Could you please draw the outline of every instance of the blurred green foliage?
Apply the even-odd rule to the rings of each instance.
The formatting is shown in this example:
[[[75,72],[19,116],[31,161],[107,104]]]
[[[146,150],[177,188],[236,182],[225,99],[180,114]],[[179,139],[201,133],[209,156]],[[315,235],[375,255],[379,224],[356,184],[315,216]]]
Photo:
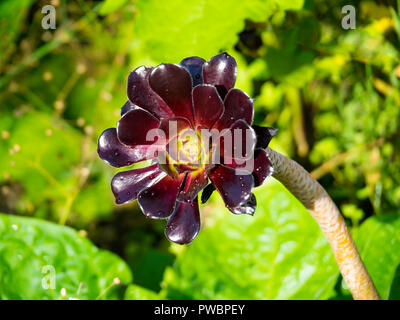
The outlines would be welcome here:
[[[0,193],[0,248],[0,299],[124,298],[129,299],[217,298],[276,299],[343,299],[349,297],[326,241],[313,220],[295,199],[277,183],[270,182],[256,191],[258,207],[254,217],[231,215],[215,195],[202,209],[203,230],[191,246],[185,247],[169,244],[162,233],[166,223],[145,219],[136,203],[115,207],[109,183],[116,170],[101,162],[96,155],[96,139],[103,130],[116,125],[122,105],[126,102],[126,82],[129,71],[141,65],[155,65],[162,62],[177,63],[186,56],[197,55],[207,59],[223,50],[234,56],[238,63],[237,86],[255,98],[255,124],[279,127],[279,132],[272,142],[273,147],[298,161],[318,179],[341,209],[355,236],[363,258],[383,298],[400,299],[399,207],[400,203],[400,62],[400,6],[394,1],[347,1],[299,0],[199,1],[118,0],[114,1],[53,0],[57,15],[57,29],[43,31],[41,8],[49,2],[2,0],[0,4]],[[341,7],[353,4],[357,13],[356,30],[343,30]],[[53,265],[56,272],[56,290],[44,290],[41,285],[44,265]]]

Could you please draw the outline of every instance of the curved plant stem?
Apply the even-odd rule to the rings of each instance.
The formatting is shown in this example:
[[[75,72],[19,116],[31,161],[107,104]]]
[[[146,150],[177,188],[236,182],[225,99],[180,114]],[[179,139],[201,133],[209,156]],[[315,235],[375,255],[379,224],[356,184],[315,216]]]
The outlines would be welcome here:
[[[321,228],[331,246],[341,273],[355,300],[380,300],[379,295],[360,257],[356,247],[343,218],[337,207],[322,186],[301,166],[296,162],[267,147],[266,151],[274,168],[273,176],[278,180],[285,185],[287,189],[297,197],[310,212]]]

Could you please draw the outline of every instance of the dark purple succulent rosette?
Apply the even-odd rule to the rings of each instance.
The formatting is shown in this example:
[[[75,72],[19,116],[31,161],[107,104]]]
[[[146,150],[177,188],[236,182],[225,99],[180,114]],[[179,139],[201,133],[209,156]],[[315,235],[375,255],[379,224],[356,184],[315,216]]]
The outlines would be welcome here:
[[[154,68],[142,66],[129,73],[127,89],[128,100],[121,110],[121,117],[116,127],[105,130],[98,139],[98,153],[100,157],[114,167],[122,167],[146,160],[153,160],[149,167],[121,172],[115,175],[111,183],[112,191],[119,205],[136,199],[146,217],[157,219],[168,219],[166,234],[169,240],[181,244],[190,243],[197,235],[200,229],[200,218],[198,200],[198,193],[204,189],[201,199],[203,203],[208,200],[213,191],[217,190],[229,210],[236,214],[253,214],[256,207],[256,199],[252,192],[253,188],[261,185],[273,170],[265,149],[277,130],[252,125],[254,109],[252,100],[245,92],[234,88],[237,71],[236,60],[225,52],[213,57],[207,62],[199,57],[191,57],[183,59],[180,64],[162,64]],[[153,129],[159,129],[167,132],[173,122],[177,129],[174,135],[166,133],[165,139],[149,141],[147,134]],[[218,139],[210,140],[205,144],[199,133],[204,129],[219,132]],[[228,154],[228,136],[232,138],[231,145],[247,152]],[[246,137],[235,132],[247,132]],[[195,134],[188,135],[189,131]]]

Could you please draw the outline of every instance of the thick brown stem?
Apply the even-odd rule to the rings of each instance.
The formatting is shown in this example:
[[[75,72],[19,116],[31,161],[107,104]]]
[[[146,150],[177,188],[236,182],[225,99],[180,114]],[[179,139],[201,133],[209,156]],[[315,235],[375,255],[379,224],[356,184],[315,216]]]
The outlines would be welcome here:
[[[319,225],[329,242],[331,246],[341,273],[355,300],[380,300],[379,295],[360,257],[356,247],[343,218],[338,209],[330,197],[321,185],[301,166],[296,162],[267,147],[266,151],[274,168],[273,176],[282,183],[297,197],[310,212]]]

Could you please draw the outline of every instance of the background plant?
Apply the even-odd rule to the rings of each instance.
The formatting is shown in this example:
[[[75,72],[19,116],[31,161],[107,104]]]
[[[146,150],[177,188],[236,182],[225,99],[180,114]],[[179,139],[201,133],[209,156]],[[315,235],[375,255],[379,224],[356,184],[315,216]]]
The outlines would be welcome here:
[[[222,4],[211,0],[135,1],[52,1],[57,11],[57,30],[43,30],[41,9],[48,1],[6,1],[0,3],[0,156],[0,218],[0,298],[19,298],[166,298],[329,299],[350,297],[342,283],[329,246],[313,220],[297,201],[280,185],[272,180],[255,192],[259,205],[254,217],[232,217],[217,196],[202,209],[205,228],[190,247],[171,246],[164,238],[162,224],[145,219],[136,203],[116,208],[108,183],[115,171],[97,159],[96,141],[103,128],[115,126],[119,116],[119,108],[126,100],[125,84],[129,71],[142,64],[153,65],[163,62],[178,63],[184,56],[197,55],[207,59],[222,50],[229,52],[238,62],[238,87],[255,98],[255,123],[281,129],[270,145],[299,162],[320,181],[344,213],[363,257],[382,298],[399,299],[400,232],[399,225],[400,184],[399,137],[400,107],[399,84],[400,25],[399,6],[393,1],[352,1],[358,13],[356,30],[343,30],[341,8],[350,2],[342,1],[331,4],[321,0],[274,0],[226,1]],[[41,285],[43,265],[54,265],[57,275],[56,290],[44,290]],[[89,275],[82,274],[83,269],[90,270]]]

